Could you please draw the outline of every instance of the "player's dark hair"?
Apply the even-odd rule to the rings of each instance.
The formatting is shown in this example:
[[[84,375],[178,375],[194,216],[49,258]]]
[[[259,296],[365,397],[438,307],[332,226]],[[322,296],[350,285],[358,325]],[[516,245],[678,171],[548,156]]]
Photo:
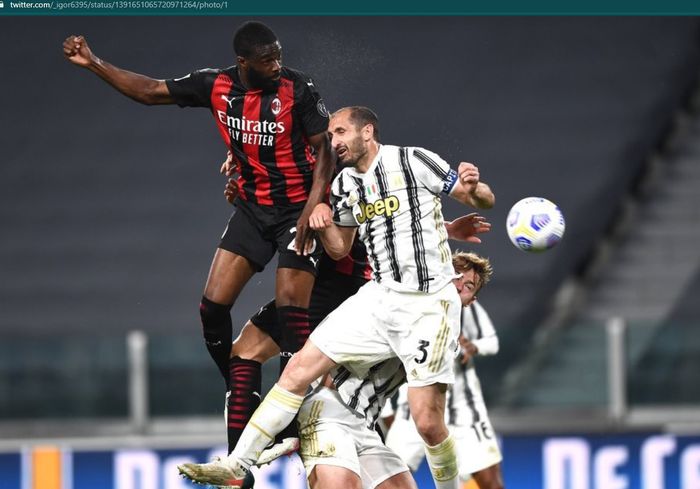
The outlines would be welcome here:
[[[234,35],[233,44],[235,55],[248,58],[254,54],[256,48],[274,43],[278,40],[274,32],[266,25],[260,22],[254,21],[249,21],[240,26]]]
[[[368,124],[372,125],[374,129],[373,133],[375,141],[380,142],[379,125],[378,117],[375,112],[368,108],[363,106],[351,106],[341,110],[350,110],[350,120],[357,128],[361,128]]]

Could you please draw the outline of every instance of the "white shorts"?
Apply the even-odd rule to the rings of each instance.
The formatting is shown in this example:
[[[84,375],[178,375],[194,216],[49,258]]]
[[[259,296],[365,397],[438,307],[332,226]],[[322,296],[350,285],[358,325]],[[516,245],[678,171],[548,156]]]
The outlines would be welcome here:
[[[467,480],[475,473],[502,462],[502,457],[495,434],[487,417],[471,426],[448,426],[454,437],[458,455],[459,475],[462,480]],[[413,471],[417,470],[425,454],[423,441],[418,433],[413,420],[397,417],[394,421],[388,433],[386,443],[389,448],[396,452]]]
[[[409,470],[405,463],[393,452],[383,444],[377,432],[368,428],[365,419],[343,404],[336,391],[321,387],[306,397],[299,412],[298,420],[301,445],[299,451],[308,477],[316,465],[329,465],[343,467],[357,474],[361,479],[363,489],[373,489],[390,477]]]
[[[310,340],[327,356],[359,377],[364,378],[370,367],[389,358],[396,357],[400,358],[406,370],[408,385],[417,387],[439,383],[452,384],[454,380],[453,363],[457,351],[461,314],[461,303],[455,287],[450,283],[439,291],[431,294],[394,291],[372,281],[364,285],[357,293],[346,300],[323,321],[310,336]]]

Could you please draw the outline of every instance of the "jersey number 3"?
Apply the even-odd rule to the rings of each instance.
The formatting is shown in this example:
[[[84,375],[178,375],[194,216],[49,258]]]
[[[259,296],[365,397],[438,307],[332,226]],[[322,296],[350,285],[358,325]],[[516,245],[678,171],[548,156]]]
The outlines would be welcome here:
[[[430,342],[425,340],[419,340],[419,344],[418,349],[421,355],[421,357],[419,358],[415,358],[415,362],[419,364],[423,364],[427,358],[428,353],[427,350],[428,345],[429,346]]]

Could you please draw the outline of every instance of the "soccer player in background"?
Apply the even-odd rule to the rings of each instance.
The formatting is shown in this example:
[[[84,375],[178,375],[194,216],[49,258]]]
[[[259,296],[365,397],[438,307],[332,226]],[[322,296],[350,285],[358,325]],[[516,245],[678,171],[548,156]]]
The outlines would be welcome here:
[[[479,267],[479,289],[465,295],[465,288],[459,293],[462,304],[460,342],[461,350],[454,363],[455,383],[448,388],[445,418],[448,427],[455,437],[458,455],[460,480],[467,481],[472,477],[480,489],[504,489],[500,466],[502,456],[488,414],[474,364],[474,357],[498,354],[499,344],[495,328],[485,309],[474,298],[480,288],[489,281],[492,271],[489,261],[472,253],[458,252],[453,255],[453,262],[458,273],[469,267]],[[389,428],[385,444],[404,460],[413,472],[417,470],[424,456],[423,444],[410,415],[405,385],[399,390],[397,406],[391,411],[391,402],[387,403],[382,417]]]
[[[333,258],[346,256],[358,231],[367,249],[374,278],[331,314],[314,332],[303,348],[297,353],[249,422],[233,452],[225,459],[205,464],[184,464],[180,469],[194,482],[244,488],[244,478],[270,440],[296,416],[308,387],[315,380],[340,364],[357,377],[364,377],[373,366],[395,357],[400,358],[406,370],[409,386],[409,403],[420,434],[425,443],[432,475],[438,489],[458,487],[457,459],[453,440],[444,424],[445,386],[454,382],[452,359],[457,349],[461,306],[458,294],[451,282],[455,276],[441,209],[440,194],[444,193],[467,205],[477,208],[491,208],[495,199],[488,185],[480,181],[478,167],[462,162],[456,172],[438,155],[420,148],[380,145],[378,120],[374,112],[364,107],[349,107],[337,111],[331,119],[329,129],[333,146],[344,169],[334,180],[331,194],[332,208],[320,203],[310,221],[312,228],[318,230],[326,252]]]
[[[233,156],[238,174],[236,207],[213,258],[200,306],[200,312],[206,346],[228,386],[237,384],[238,357],[229,358],[232,335],[230,311],[241,291],[253,275],[262,270],[275,254],[279,254],[275,293],[277,319],[280,325],[281,370],[289,357],[303,345],[310,331],[308,307],[321,248],[313,238],[308,225],[309,217],[315,206],[324,198],[334,170],[327,130],[328,114],[313,81],[308,75],[282,65],[280,43],[272,30],[260,22],[246,22],[235,32],[233,44],[237,64],[227,68],[198,70],[180,78],[158,80],[119,68],[95,56],[84,37],[71,35],[63,43],[64,54],[69,61],[94,73],[124,95],[146,105],[177,104],[182,107],[204,107],[211,111],[220,133]]]

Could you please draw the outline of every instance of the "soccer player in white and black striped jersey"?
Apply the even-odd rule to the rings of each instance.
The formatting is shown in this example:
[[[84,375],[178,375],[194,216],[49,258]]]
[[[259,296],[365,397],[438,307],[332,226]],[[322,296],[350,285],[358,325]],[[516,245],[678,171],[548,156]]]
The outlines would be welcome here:
[[[400,358],[407,373],[410,405],[420,434],[424,441],[433,478],[438,489],[456,489],[459,484],[455,446],[443,419],[446,385],[454,382],[452,359],[458,347],[461,303],[452,281],[455,276],[441,209],[440,193],[476,208],[491,208],[495,200],[493,192],[481,181],[478,168],[474,164],[462,162],[456,171],[435,153],[420,148],[380,145],[378,120],[373,111],[363,107],[349,107],[336,111],[328,125],[332,144],[344,169],[334,181],[332,188],[332,209],[319,203],[310,220],[311,227],[318,231],[327,253],[335,259],[347,255],[357,231],[366,245],[373,270],[373,279],[332,313],[315,331],[300,352],[293,357],[282,375],[253,416],[235,449],[226,459],[206,464],[185,464],[180,471],[196,482],[243,488],[246,474],[270,439],[294,418],[312,381],[339,364],[362,378],[372,366],[394,357]]]
[[[455,382],[448,390],[445,420],[457,443],[460,477],[464,482],[473,478],[479,489],[503,489],[504,484],[500,466],[502,456],[495,433],[491,424],[474,363],[473,357],[498,354],[499,342],[495,328],[487,312],[475,299],[476,294],[490,279],[492,268],[488,260],[473,253],[457,252],[452,256],[456,271],[463,272],[470,268],[476,270],[479,284],[477,290],[459,290],[463,306],[460,339],[461,352],[453,362],[455,372]],[[399,390],[397,406],[393,410],[389,401],[381,415],[385,426],[389,427],[385,444],[398,455],[415,473],[425,455],[420,437],[410,416],[405,385]]]

